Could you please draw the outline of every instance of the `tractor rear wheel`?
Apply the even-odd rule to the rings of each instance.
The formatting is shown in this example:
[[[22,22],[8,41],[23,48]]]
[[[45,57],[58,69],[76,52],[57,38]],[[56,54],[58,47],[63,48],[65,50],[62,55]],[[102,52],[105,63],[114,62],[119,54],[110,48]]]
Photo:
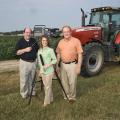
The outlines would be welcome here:
[[[97,74],[101,71],[104,61],[104,54],[102,46],[100,43],[92,42],[94,43],[90,43],[86,45],[85,44],[84,51],[84,57],[83,62],[82,73],[83,75],[92,76]]]

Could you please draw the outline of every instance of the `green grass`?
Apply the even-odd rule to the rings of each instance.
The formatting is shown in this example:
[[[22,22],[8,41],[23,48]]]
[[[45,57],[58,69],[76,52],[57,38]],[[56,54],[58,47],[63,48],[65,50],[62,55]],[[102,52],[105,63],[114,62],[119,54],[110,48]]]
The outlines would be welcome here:
[[[32,99],[31,105],[28,105],[28,99],[23,100],[20,95],[19,92],[19,75],[18,71],[13,71],[0,73],[0,120],[120,120],[120,65],[116,64],[108,64],[99,75],[93,77],[87,78],[85,78],[81,76],[78,77],[77,88],[77,101],[73,104],[71,104],[63,99],[61,89],[57,81],[53,79],[53,85],[54,101],[52,104],[45,108],[42,107],[43,103],[44,95],[43,91],[40,90],[40,85],[38,82],[36,85],[37,92],[37,96],[33,98]]]
[[[15,46],[19,38],[20,40],[20,37],[18,36],[0,36],[0,60],[14,59],[16,58],[15,51]]]

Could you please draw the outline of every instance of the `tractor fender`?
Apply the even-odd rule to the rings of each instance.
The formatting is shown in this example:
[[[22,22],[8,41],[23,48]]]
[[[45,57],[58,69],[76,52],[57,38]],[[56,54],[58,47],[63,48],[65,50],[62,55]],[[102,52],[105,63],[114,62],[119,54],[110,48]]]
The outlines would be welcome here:
[[[115,44],[120,44],[120,31],[117,31],[117,33],[115,37]]]

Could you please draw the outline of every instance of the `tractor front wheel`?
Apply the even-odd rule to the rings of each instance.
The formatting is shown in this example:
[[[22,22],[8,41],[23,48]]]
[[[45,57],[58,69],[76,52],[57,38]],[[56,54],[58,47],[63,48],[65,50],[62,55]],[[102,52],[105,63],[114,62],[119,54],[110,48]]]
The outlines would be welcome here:
[[[94,43],[90,43],[86,45],[85,44],[84,51],[84,56],[82,70],[83,75],[92,76],[97,74],[101,71],[104,61],[104,54],[102,46],[100,43],[98,43],[92,42]]]

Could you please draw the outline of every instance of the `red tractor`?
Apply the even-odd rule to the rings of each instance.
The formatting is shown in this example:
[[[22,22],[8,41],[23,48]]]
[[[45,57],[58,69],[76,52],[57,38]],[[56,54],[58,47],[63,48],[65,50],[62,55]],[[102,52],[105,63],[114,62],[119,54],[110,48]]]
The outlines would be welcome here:
[[[101,71],[104,61],[113,61],[120,62],[120,8],[106,7],[99,7],[101,8],[97,8],[91,9],[91,15],[89,25],[86,25],[85,27],[85,19],[86,15],[85,15],[83,10],[81,8],[82,14],[82,27],[73,29],[72,31],[72,35],[77,38],[80,39],[81,42],[84,50],[84,58],[83,62],[82,73],[83,73],[88,76],[92,76],[97,74]]]

